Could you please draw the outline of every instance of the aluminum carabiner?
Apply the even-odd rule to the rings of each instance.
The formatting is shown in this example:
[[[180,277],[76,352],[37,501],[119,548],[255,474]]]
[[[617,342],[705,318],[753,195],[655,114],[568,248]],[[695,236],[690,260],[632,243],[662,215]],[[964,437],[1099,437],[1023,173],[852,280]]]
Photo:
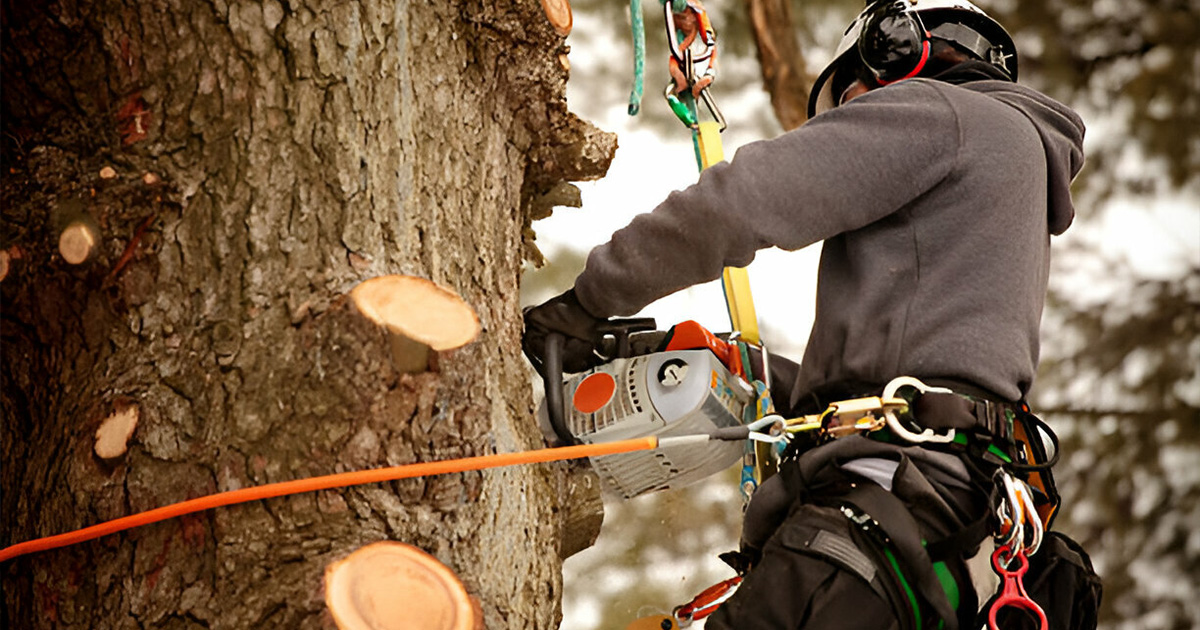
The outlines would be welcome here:
[[[919,433],[914,433],[902,424],[894,411],[888,410],[884,414],[888,426],[895,435],[911,443],[932,443],[936,444],[953,443],[956,433],[954,429],[948,429],[945,434],[939,435],[932,429],[926,429]],[[907,387],[914,388],[920,393],[942,393],[953,394],[952,390],[942,387],[929,386],[914,377],[902,376],[891,380],[884,388],[882,398],[886,400],[896,397],[896,393],[902,388]]]
[[[1004,489],[1000,504],[997,508],[997,514],[1002,525],[1002,530],[998,536],[1003,538],[998,547],[1007,547],[1020,553],[1025,547],[1024,535],[1026,517],[1025,512],[1025,504],[1018,493],[1016,486],[1018,482],[1008,472],[1001,469],[996,472],[997,484]],[[1007,531],[1003,531],[1004,524],[1008,527]]]

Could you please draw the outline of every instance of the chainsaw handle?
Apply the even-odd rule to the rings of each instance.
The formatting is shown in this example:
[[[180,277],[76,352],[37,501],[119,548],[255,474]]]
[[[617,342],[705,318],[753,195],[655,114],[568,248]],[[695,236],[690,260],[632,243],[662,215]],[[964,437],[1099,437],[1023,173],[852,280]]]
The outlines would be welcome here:
[[[606,359],[629,358],[633,353],[630,335],[634,333],[652,331],[656,330],[656,321],[652,318],[623,318],[604,321],[596,325],[596,332],[602,338],[612,336],[615,342],[615,347],[611,348],[612,354]]]
[[[550,424],[557,438],[565,445],[576,445],[581,442],[567,428],[565,398],[563,384],[563,350],[566,339],[562,333],[550,332],[546,334],[542,369],[546,406]],[[615,338],[615,350],[611,358],[628,358],[633,353],[629,335],[636,332],[654,331],[657,325],[653,318],[628,318],[608,320],[599,323],[595,330],[601,338],[609,336]]]
[[[563,383],[562,351],[565,341],[564,335],[556,332],[551,332],[546,335],[542,371],[545,399],[550,424],[555,434],[565,447],[580,443],[567,428],[565,418],[565,405]]]

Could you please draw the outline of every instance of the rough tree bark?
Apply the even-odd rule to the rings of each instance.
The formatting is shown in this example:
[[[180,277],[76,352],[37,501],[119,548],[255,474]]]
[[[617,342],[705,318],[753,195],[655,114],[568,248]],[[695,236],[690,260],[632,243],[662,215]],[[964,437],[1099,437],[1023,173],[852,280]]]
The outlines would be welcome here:
[[[211,492],[338,471],[539,446],[519,340],[518,277],[522,256],[535,254],[522,235],[563,182],[602,176],[616,141],[566,112],[563,38],[548,24],[538,0],[381,1],[3,0],[3,248],[0,461],[0,546],[52,534]],[[557,523],[565,489],[560,467],[528,467],[315,493],[220,509],[5,563],[0,626],[28,628],[235,628],[330,627],[320,585],[324,566],[368,542],[395,538],[425,549],[453,568],[481,601],[489,628],[556,627],[561,586]],[[402,376],[391,369],[386,333],[356,313],[343,296],[360,281],[392,272],[423,276],[456,290],[478,312],[484,331],[477,342],[440,359],[438,372]],[[97,254],[80,265],[68,265],[56,251],[62,216],[81,211],[94,218],[101,234]],[[96,432],[104,418],[133,409],[138,421],[124,454],[95,455]]]

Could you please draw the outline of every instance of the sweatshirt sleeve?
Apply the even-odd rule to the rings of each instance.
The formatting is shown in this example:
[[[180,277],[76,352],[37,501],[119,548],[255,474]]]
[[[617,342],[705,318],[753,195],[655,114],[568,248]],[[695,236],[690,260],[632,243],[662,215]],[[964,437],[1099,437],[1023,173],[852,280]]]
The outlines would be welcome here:
[[[748,266],[758,250],[773,246],[792,251],[836,235],[868,225],[899,210],[946,177],[955,164],[960,141],[958,121],[953,109],[936,87],[923,80],[910,80],[869,92],[781,136],[743,146],[730,163],[720,163],[705,170],[696,184],[675,192],[651,212],[640,215],[589,254],[584,272],[575,280],[576,293],[584,307],[599,317],[631,315],[654,301],[675,291],[720,277],[724,266]]]

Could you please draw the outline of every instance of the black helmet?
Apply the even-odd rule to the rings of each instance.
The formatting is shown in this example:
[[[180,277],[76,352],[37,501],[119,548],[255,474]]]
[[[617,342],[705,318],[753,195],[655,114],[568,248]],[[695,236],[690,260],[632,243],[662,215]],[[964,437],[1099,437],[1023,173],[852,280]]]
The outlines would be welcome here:
[[[831,62],[818,77],[810,94],[807,112],[810,118],[822,111],[836,107],[839,94],[834,93],[833,77],[840,70],[847,69],[873,77],[875,83],[884,84],[915,76],[921,71],[928,58],[931,38],[947,40],[981,60],[990,63],[1015,81],[1017,77],[1017,51],[1011,37],[1001,25],[968,0],[877,0],[870,3],[847,28]],[[852,77],[839,82],[848,85]]]

